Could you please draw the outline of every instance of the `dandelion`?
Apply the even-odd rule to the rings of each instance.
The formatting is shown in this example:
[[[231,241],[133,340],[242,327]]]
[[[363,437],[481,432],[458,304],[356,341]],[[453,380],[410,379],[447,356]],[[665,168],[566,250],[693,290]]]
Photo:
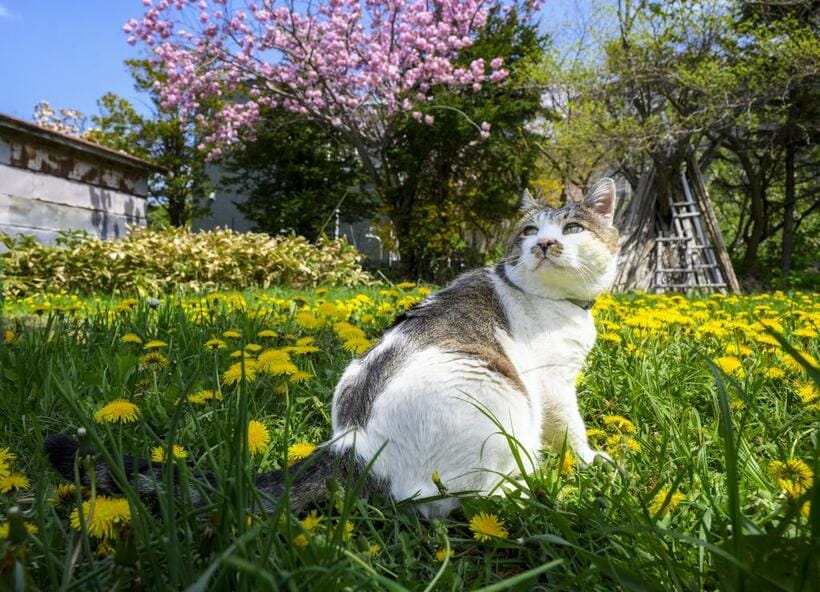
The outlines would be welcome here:
[[[281,350],[270,349],[262,352],[258,358],[258,367],[259,371],[276,376],[281,375],[289,375],[297,373],[298,369],[290,359],[288,352]]]
[[[76,499],[76,485],[72,483],[59,483],[55,490],[55,498],[49,501],[56,504],[65,504],[70,503]]]
[[[440,563],[444,561],[446,557],[450,556],[450,558],[454,557],[454,550],[451,548],[448,553],[447,549],[442,547],[437,550],[435,554],[436,561]]]
[[[469,526],[474,535],[475,540],[482,542],[490,540],[494,538],[503,539],[508,538],[508,532],[503,521],[497,515],[483,512],[477,514],[471,518]]]
[[[257,337],[262,338],[274,338],[278,336],[277,332],[274,331],[270,329],[266,329],[262,330],[257,333]]]
[[[168,367],[168,359],[159,352],[154,351],[140,357],[139,364],[142,368],[156,370]]]
[[[155,349],[159,349],[167,346],[168,345],[165,341],[159,340],[151,340],[144,344],[144,349],[149,350]]]
[[[673,510],[677,507],[679,503],[685,499],[685,495],[680,492],[675,492],[670,495],[670,490],[667,488],[661,488],[654,497],[649,507],[650,514],[659,518],[665,516],[668,512]]]
[[[128,523],[131,517],[130,507],[126,498],[115,498],[99,495],[94,499],[83,502],[82,511],[88,532],[92,537],[112,539],[118,534],[119,528]],[[79,510],[75,507],[70,516],[71,527],[77,530],[81,529]]]
[[[19,341],[19,337],[12,329],[8,329],[4,331],[4,337],[3,339],[5,344],[9,345],[13,345]]]
[[[377,555],[381,552],[381,546],[378,544],[373,544],[369,545],[368,552],[371,557],[375,557]]]
[[[804,461],[795,458],[791,458],[784,461],[771,461],[768,466],[768,471],[769,475],[779,488],[785,492],[789,498],[794,499],[798,498],[813,485],[813,471]]]
[[[307,458],[317,447],[315,444],[302,442],[303,443],[296,443],[290,446],[287,452],[288,464],[291,465],[300,460]]]
[[[742,366],[741,362],[736,356],[724,356],[713,360],[714,364],[724,372],[725,374],[734,376],[738,378],[743,378],[745,375],[745,371]]]
[[[292,542],[296,547],[303,548],[308,546],[309,542],[307,538],[304,534],[300,534],[293,538]]]
[[[295,316],[295,320],[298,326],[308,330],[321,328],[325,324],[324,320],[320,319],[309,313],[305,312],[301,312]]]
[[[300,521],[301,526],[306,530],[311,533],[315,533],[318,527],[322,520],[322,517],[317,514],[319,513],[315,510],[312,510],[304,519]]]
[[[785,377],[785,371],[778,367],[767,367],[764,373],[764,377],[771,379],[781,379]]]
[[[25,475],[18,473],[11,473],[0,480],[0,493],[7,493],[13,490],[26,490],[30,488],[31,484],[30,480]]]
[[[794,357],[790,353],[781,359],[782,363],[795,372],[801,372],[805,367]],[[812,367],[817,368],[818,364],[815,358],[806,352],[798,352],[807,363]]]
[[[230,339],[237,339],[241,338],[241,334],[238,330],[234,329],[229,329],[222,333],[223,337]]]
[[[608,415],[603,417],[603,423],[608,426],[613,426],[622,432],[632,434],[630,433],[635,433],[636,429],[634,423],[625,417],[617,415]]]
[[[10,473],[10,465],[12,461],[16,458],[16,455],[9,450],[8,448],[0,447],[0,478],[6,478]]]
[[[808,338],[813,339],[819,335],[815,329],[808,327],[804,327],[806,328],[801,328],[794,331],[793,333],[795,336]]]
[[[187,398],[188,401],[193,404],[203,404],[211,400],[222,400],[222,393],[218,391],[214,391],[209,389],[205,389],[189,395]]]
[[[152,449],[151,461],[161,463],[166,461],[166,447],[162,446],[159,446]],[[179,460],[188,458],[188,453],[185,448],[178,444],[173,444],[172,446],[171,455],[173,460]]]
[[[310,373],[305,371],[298,371],[289,376],[289,381],[293,383],[303,383],[311,379],[314,376]]]
[[[217,338],[211,338],[204,344],[207,349],[214,350],[218,350],[226,348],[226,343],[224,341]]]
[[[571,450],[566,449],[561,456],[558,463],[558,470],[560,475],[567,475],[571,473],[574,469],[576,464],[574,456]]]
[[[605,332],[598,336],[599,340],[606,342],[618,344],[622,343],[623,339],[619,334],[611,332]]]
[[[0,539],[8,539],[9,535],[9,528],[10,528],[8,523],[0,524]],[[29,534],[35,534],[38,532],[38,528],[36,525],[29,522],[24,522],[25,531]]]
[[[615,434],[608,437],[606,441],[607,448],[610,453],[614,455],[618,455],[624,452],[641,452],[641,447],[638,441],[633,437],[620,434]]]
[[[814,383],[808,382],[798,382],[796,385],[796,392],[804,404],[809,407],[820,409],[820,390]]]
[[[142,344],[143,342],[141,338],[137,334],[133,333],[126,333],[121,337],[120,341],[123,343],[127,343]]]
[[[355,354],[360,355],[364,353],[369,350],[372,344],[367,338],[353,338],[348,340],[343,343],[343,349],[350,352]]]
[[[251,382],[255,379],[257,370],[257,362],[252,359],[247,359],[242,362],[238,362],[231,365],[223,374],[223,380],[225,384],[230,385],[239,383],[242,379],[244,365],[244,377],[247,382]]]
[[[96,412],[94,417],[97,423],[129,423],[137,421],[139,410],[137,406],[128,400],[120,398],[112,401]]]
[[[250,420],[248,424],[247,431],[248,448],[251,454],[263,453],[267,448],[270,438],[268,430],[263,423],[256,420]]]

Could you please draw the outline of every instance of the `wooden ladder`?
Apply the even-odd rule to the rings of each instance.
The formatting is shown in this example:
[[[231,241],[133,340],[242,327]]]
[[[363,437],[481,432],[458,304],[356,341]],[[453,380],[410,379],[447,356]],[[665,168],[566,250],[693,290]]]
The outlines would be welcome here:
[[[702,290],[727,292],[729,288],[720,265],[713,242],[705,226],[702,211],[693,193],[685,173],[681,173],[680,178],[684,200],[680,201],[671,201],[671,229],[670,236],[655,237],[655,263],[654,286],[656,292]],[[665,267],[665,260],[673,266]]]

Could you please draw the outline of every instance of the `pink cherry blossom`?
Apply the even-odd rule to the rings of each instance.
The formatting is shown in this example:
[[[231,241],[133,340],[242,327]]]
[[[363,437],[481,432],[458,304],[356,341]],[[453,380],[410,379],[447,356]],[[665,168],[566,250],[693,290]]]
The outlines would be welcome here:
[[[403,112],[431,125],[433,116],[423,116],[420,107],[431,100],[431,90],[440,85],[481,89],[483,84],[501,84],[509,74],[501,68],[504,56],[497,56],[488,63],[478,58],[464,68],[454,64],[460,50],[470,46],[488,18],[491,7],[498,4],[507,9],[515,8],[528,19],[541,3],[528,0],[323,0],[317,3],[299,3],[292,0],[236,0],[228,4],[225,0],[142,0],[146,10],[142,19],[131,19],[123,28],[131,45],[139,42],[151,49],[154,63],[167,71],[167,83],[159,88],[163,105],[177,109],[183,119],[194,117],[211,99],[220,97],[222,106],[207,121],[211,133],[204,142],[211,156],[222,154],[225,147],[252,135],[262,108],[278,106],[336,128],[355,145],[360,153],[377,153],[386,133],[385,119]]]

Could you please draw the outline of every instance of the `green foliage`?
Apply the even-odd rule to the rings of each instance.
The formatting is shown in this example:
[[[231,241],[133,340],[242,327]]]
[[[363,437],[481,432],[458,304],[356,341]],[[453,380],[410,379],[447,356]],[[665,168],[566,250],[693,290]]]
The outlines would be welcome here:
[[[433,124],[427,124],[408,115],[394,122],[389,135],[391,139],[382,157],[385,176],[402,182],[386,183],[383,189],[384,206],[396,235],[404,269],[412,277],[431,277],[446,259],[470,266],[482,263],[506,237],[501,224],[515,212],[523,189],[527,187],[537,153],[533,135],[525,125],[541,112],[539,90],[528,82],[528,70],[538,61],[547,42],[533,26],[520,23],[515,11],[505,15],[494,14],[476,42],[460,54],[459,61],[466,64],[481,57],[488,62],[497,56],[506,56],[504,66],[510,77],[502,84],[484,84],[478,93],[468,88],[458,92],[437,89],[432,102],[421,109],[423,116],[433,116]],[[486,139],[479,139],[480,122],[490,123],[490,132]],[[436,279],[440,281],[453,270],[444,270]]]
[[[237,204],[238,209],[256,224],[254,229],[276,235],[284,231],[317,238],[326,229],[339,205],[341,220],[354,221],[374,215],[377,203],[375,197],[366,189],[361,167],[355,155],[336,138],[309,121],[297,118],[293,114],[279,110],[269,112],[263,116],[254,141],[243,145],[224,160],[225,172],[221,181],[248,196],[247,200]]]
[[[321,237],[315,245],[298,236],[273,237],[256,233],[234,233],[228,229],[195,233],[179,228],[159,230],[134,228],[125,238],[105,241],[79,233],[66,234],[56,246],[44,246],[29,237],[0,236],[8,251],[0,254],[5,270],[5,293],[11,295],[29,294],[44,290],[52,291],[159,294],[184,286],[197,290],[218,288],[239,289],[280,285],[313,286],[320,284],[356,285],[368,282],[369,276],[360,268],[360,253],[343,240],[333,241]]]

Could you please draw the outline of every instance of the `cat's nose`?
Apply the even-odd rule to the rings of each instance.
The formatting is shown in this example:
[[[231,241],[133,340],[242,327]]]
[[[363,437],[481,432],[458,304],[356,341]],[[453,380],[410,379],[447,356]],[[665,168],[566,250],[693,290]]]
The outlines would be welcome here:
[[[546,255],[549,251],[554,249],[558,245],[558,241],[550,239],[542,238],[537,240],[537,245],[541,248],[543,255],[547,256]]]

